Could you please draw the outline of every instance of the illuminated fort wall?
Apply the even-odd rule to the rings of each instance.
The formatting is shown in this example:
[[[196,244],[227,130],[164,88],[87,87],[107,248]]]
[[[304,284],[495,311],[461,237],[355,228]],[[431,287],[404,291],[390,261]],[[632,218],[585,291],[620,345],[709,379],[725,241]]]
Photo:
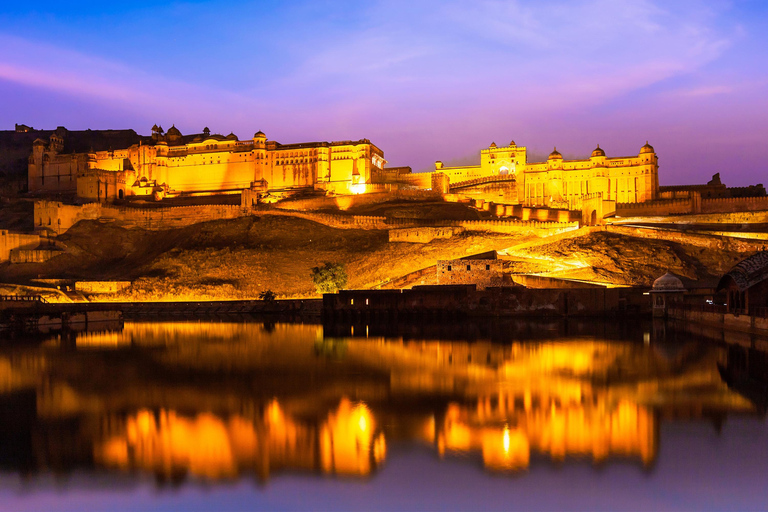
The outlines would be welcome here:
[[[252,139],[240,141],[236,136],[199,136],[185,143],[179,131],[172,127],[167,135],[150,144],[138,144],[124,149],[65,155],[59,153],[63,145],[52,136],[48,144],[41,140],[36,141],[28,166],[29,190],[33,192],[76,192],[79,198],[104,201],[132,196],[195,194],[237,193],[254,185],[270,190],[300,187],[325,189],[345,193],[365,191],[365,183],[370,183],[372,171],[384,167],[383,152],[366,139],[356,141],[320,142],[283,145],[267,139],[260,131]]]

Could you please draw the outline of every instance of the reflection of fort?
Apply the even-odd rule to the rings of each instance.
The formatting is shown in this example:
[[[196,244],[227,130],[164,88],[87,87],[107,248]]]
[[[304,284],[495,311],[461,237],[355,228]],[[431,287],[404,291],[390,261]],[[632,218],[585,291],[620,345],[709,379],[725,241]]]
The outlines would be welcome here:
[[[155,414],[147,410],[141,410],[122,421],[108,422],[117,431],[95,446],[96,461],[106,466],[127,470],[141,469],[165,478],[187,474],[208,479],[231,478],[249,470],[266,479],[272,470],[286,468],[344,475],[367,475],[385,456],[384,436],[377,428],[370,410],[362,403],[354,404],[344,398],[339,405],[319,422],[303,423],[287,416],[277,401],[270,402],[258,418],[251,419],[236,415],[225,419],[209,413],[199,413],[192,417],[182,416],[173,411],[162,410]]]
[[[679,419],[720,421],[729,413],[755,413],[754,405],[725,386],[716,367],[722,356],[716,349],[690,345],[665,347],[584,337],[560,342],[550,341],[498,343],[370,338],[323,338],[320,326],[187,322],[183,323],[127,323],[122,333],[81,334],[74,347],[53,340],[44,346],[0,355],[0,441],[13,440],[15,454],[0,453],[1,465],[15,469],[67,471],[95,466],[155,474],[160,481],[228,479],[251,473],[263,479],[286,470],[341,475],[368,475],[386,459],[386,442],[420,442],[434,447],[439,455],[480,454],[486,468],[493,470],[527,469],[538,457],[558,461],[579,458],[600,462],[622,457],[647,466],[653,464],[660,444],[659,423]]]

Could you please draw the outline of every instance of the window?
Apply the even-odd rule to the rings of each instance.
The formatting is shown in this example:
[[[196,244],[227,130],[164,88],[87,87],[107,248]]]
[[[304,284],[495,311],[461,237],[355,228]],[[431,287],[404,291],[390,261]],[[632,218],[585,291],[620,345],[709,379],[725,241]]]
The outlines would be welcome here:
[[[448,265],[447,267],[447,271],[451,271],[452,269],[451,265]]]
[[[471,265],[467,265],[467,271],[470,271],[471,269]]]
[[[486,270],[490,270],[490,264],[486,264]]]
[[[354,305],[354,299],[350,299],[350,305]]]

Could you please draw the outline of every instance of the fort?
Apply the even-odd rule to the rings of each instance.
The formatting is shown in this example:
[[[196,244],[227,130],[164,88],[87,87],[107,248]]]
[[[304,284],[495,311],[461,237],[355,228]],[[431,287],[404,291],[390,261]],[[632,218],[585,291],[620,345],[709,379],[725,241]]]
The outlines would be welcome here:
[[[409,288],[415,285],[468,285],[483,289],[504,286],[551,288],[645,285],[670,269],[694,279],[718,275],[748,254],[763,249],[768,241],[768,197],[762,184],[728,188],[717,173],[707,184],[659,186],[659,158],[649,142],[639,146],[637,155],[610,156],[598,145],[588,158],[569,160],[555,148],[544,162],[528,162],[528,148],[513,142],[480,149],[478,165],[448,166],[438,160],[429,172],[415,172],[409,167],[387,167],[384,151],[368,139],[322,142],[276,142],[259,130],[249,139],[203,131],[185,135],[174,125],[167,132],[155,124],[147,136],[131,130],[38,130],[18,124],[13,131],[0,132],[0,162],[7,178],[1,195],[12,208],[0,213],[0,279],[21,285],[35,279],[73,279],[84,282],[135,283],[98,296],[114,295],[117,300],[174,299],[252,299],[263,289],[276,289],[283,298],[315,297],[307,270],[328,259],[347,262],[352,287],[363,289]],[[463,261],[481,254],[493,254],[474,264]]]

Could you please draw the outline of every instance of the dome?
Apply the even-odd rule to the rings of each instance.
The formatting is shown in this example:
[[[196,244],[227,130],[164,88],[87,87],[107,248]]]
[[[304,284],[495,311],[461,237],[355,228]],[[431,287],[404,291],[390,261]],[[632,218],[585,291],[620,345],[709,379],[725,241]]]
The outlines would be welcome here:
[[[181,137],[182,135],[179,129],[174,126],[176,125],[172,125],[172,126],[168,131],[166,135],[168,136],[175,137]]]
[[[594,151],[592,152],[591,157],[605,157],[605,153],[604,150],[599,147],[599,143]]]
[[[496,148],[497,146],[495,142],[492,142],[490,146],[488,147],[492,148]]]
[[[232,132],[230,132],[230,134],[226,136],[226,139],[231,140],[238,140],[237,136]]]
[[[260,130],[255,133],[253,138],[255,139],[262,138],[266,138],[265,134],[261,131]]]
[[[642,146],[641,151],[640,149],[640,154],[647,153],[653,153],[655,152],[653,146],[651,146],[646,140],[646,144]]]
[[[671,273],[668,272],[654,281],[652,289],[655,292],[684,292],[685,290],[682,281]]]
[[[514,140],[512,140],[509,144],[509,146],[516,146],[516,144]]]
[[[547,160],[558,159],[562,159],[562,155],[556,150],[556,146],[551,154],[550,152],[550,154]]]

